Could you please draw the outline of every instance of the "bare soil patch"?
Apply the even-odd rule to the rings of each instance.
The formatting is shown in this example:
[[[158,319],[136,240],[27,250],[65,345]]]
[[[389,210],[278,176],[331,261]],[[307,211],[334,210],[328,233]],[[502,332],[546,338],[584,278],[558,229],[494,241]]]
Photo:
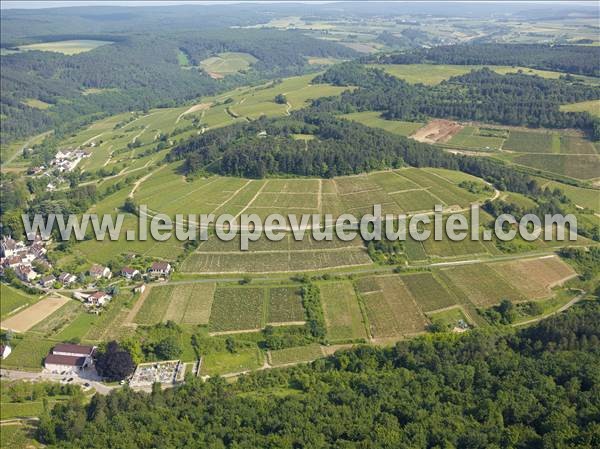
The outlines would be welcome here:
[[[9,329],[15,332],[25,332],[49,316],[65,304],[71,300],[65,297],[47,297],[29,307],[14,315],[2,322],[1,327],[4,329]]]
[[[437,119],[429,122],[428,124],[414,132],[410,137],[415,140],[426,143],[444,143],[448,141],[462,129],[463,129],[463,125],[453,121]]]

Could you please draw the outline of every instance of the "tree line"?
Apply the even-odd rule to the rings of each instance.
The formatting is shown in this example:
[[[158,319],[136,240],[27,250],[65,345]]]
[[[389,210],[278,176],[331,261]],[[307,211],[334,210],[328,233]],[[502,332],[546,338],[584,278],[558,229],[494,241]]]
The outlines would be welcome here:
[[[344,447],[463,448],[539,448],[596,447],[599,428],[597,412],[600,364],[600,304],[595,301],[576,306],[567,312],[522,330],[498,329],[476,329],[464,335],[436,334],[398,343],[391,347],[361,346],[303,366],[254,372],[231,384],[220,378],[212,378],[205,382],[191,377],[180,387],[163,390],[156,384],[151,393],[135,392],[127,388],[115,390],[106,396],[96,394],[87,405],[79,397],[57,405],[41,416],[37,436],[40,442],[67,448],[153,448],[205,447],[210,448],[270,448],[287,449],[302,447],[340,448]]]
[[[600,48],[592,46],[543,44],[525,44],[479,43],[476,44],[442,45],[429,48],[420,48],[408,52],[371,56],[364,59],[366,60],[383,64],[407,64],[424,63],[470,65],[504,65],[529,67],[537,69],[553,70],[577,74],[600,77],[600,68],[598,64],[600,57]]]

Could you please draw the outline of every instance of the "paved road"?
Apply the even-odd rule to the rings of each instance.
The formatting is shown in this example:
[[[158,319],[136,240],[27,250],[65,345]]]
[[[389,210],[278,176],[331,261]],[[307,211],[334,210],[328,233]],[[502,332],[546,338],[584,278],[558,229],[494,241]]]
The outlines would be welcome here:
[[[79,377],[72,374],[63,375],[44,372],[34,372],[11,370],[1,369],[0,372],[2,379],[9,380],[27,380],[35,382],[52,381],[59,382],[64,378],[74,378],[71,383],[83,386],[85,383],[89,383],[98,393],[106,395],[113,389],[118,387],[114,386],[109,386],[97,381]]]

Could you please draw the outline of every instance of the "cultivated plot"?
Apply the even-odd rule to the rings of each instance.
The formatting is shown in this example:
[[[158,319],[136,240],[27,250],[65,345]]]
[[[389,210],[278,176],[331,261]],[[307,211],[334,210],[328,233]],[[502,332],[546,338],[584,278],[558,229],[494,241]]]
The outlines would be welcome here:
[[[367,337],[360,308],[358,302],[352,283],[349,281],[340,281],[338,282],[328,282],[319,284],[320,295],[327,329],[327,336],[330,341],[341,341],[358,339]]]
[[[209,331],[214,332],[249,331],[257,330],[264,327],[265,319],[264,315],[265,309],[265,302],[266,292],[264,288],[258,287],[245,287],[233,288],[217,287],[215,293],[209,321]]]
[[[477,307],[489,307],[499,303],[503,300],[507,299],[513,302],[518,302],[526,299],[524,295],[506,281],[495,271],[490,266],[483,264],[471,264],[444,269],[441,270],[450,280],[459,291],[462,291],[464,296]]]
[[[72,300],[62,296],[60,297],[46,297],[32,305],[2,321],[1,326],[4,329],[8,329],[17,332],[26,332],[38,323],[42,321]]]

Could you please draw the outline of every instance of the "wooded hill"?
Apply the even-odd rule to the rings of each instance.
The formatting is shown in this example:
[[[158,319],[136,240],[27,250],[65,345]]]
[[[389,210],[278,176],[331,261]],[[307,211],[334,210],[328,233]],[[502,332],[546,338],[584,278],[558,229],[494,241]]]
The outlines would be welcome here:
[[[404,64],[425,63],[471,65],[504,65],[530,67],[538,69],[553,70],[581,75],[600,76],[600,68],[598,64],[600,57],[600,47],[573,45],[482,43],[478,44],[445,45],[428,48],[420,48],[409,52],[369,57],[364,60],[385,64]]]
[[[317,100],[314,105],[321,110],[345,113],[370,110],[381,111],[384,118],[421,121],[428,116],[501,123],[506,125],[557,128],[580,128],[592,133],[594,120],[588,113],[560,112],[560,104],[600,99],[600,87],[562,79],[555,80],[522,74],[500,75],[486,68],[451,78],[436,86],[412,85],[378,69],[368,67],[354,62],[334,66],[313,81],[333,84],[340,86],[359,86],[356,90],[345,92],[338,98]]]
[[[353,57],[356,53],[352,50],[336,43],[308,37],[294,31],[258,30],[240,30],[219,31],[120,36],[110,45],[104,45],[91,51],[69,56],[51,52],[29,51],[2,56],[2,93],[0,108],[2,116],[2,142],[40,132],[69,122],[84,123],[99,116],[132,110],[144,110],[149,108],[174,106],[203,95],[209,95],[237,86],[274,78],[299,74],[312,69],[305,58],[309,56],[345,58]],[[222,80],[215,80],[197,68],[187,69],[180,67],[177,55],[181,49],[190,55],[194,64],[205,58],[221,52],[230,51],[248,52],[259,60],[245,74],[232,76]],[[48,103],[50,108],[43,110],[34,108],[25,103],[32,98]],[[102,89],[92,95],[83,95],[85,89]]]
[[[67,448],[154,448],[204,447],[209,448],[268,448],[287,449],[303,447],[344,448],[529,448],[597,447],[600,431],[598,415],[600,378],[600,303],[593,302],[578,306],[565,313],[518,332],[495,329],[477,329],[461,336],[445,334],[417,338],[388,348],[366,346],[344,351],[306,366],[257,372],[243,377],[234,385],[216,377],[206,382],[193,378],[181,387],[162,391],[157,385],[150,394],[124,389],[115,390],[107,397],[95,395],[87,406],[76,400],[55,405],[52,412],[42,415],[37,436],[41,442]]]

